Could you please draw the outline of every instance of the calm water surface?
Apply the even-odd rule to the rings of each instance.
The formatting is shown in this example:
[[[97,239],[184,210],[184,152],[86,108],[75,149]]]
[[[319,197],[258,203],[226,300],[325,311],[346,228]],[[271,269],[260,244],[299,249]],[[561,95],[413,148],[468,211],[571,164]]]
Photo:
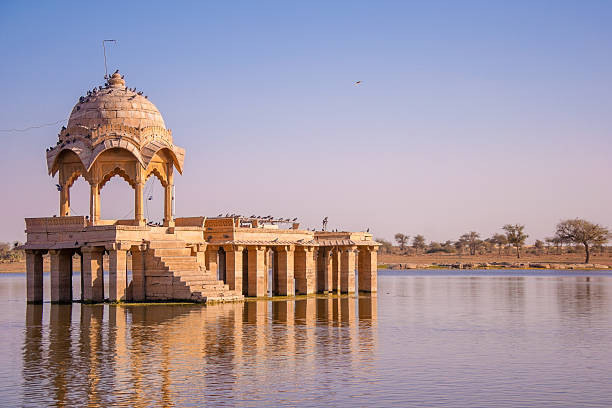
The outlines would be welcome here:
[[[208,306],[190,305],[111,306],[107,305],[25,305],[25,275],[0,275],[0,406],[242,406],[345,406],[554,407],[612,407],[612,273],[469,272],[389,271],[379,274],[379,294],[374,297],[311,298],[288,301],[262,301]]]

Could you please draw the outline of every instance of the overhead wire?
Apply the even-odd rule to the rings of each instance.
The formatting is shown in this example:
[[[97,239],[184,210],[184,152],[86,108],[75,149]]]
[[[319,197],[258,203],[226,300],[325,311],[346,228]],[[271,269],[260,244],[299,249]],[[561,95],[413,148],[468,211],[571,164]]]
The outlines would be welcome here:
[[[23,128],[18,128],[0,129],[0,132],[24,132],[29,130],[41,128],[55,125],[60,124],[67,121],[67,119],[63,119],[55,122],[47,123],[46,123],[38,125],[34,125]]]

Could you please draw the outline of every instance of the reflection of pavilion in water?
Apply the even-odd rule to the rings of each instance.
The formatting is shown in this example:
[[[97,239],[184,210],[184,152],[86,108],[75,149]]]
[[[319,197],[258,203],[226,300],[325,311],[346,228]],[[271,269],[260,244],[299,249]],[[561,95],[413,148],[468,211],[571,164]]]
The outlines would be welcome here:
[[[221,304],[205,307],[186,305],[119,306],[99,305],[28,305],[23,355],[24,400],[35,405],[124,405],[139,406],[205,403],[211,398],[240,398],[236,393],[257,385],[254,381],[263,381],[271,375],[279,364],[294,366],[294,383],[299,385],[301,372],[333,357],[332,352],[348,364],[367,365],[376,346],[377,298],[369,295],[357,297],[313,297],[284,301],[259,301]],[[43,308],[50,308],[48,327],[43,321]]]

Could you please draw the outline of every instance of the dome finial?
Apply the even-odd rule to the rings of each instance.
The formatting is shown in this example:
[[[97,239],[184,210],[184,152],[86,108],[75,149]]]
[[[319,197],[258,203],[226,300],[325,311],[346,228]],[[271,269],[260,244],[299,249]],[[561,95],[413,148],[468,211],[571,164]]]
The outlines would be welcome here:
[[[108,80],[109,85],[113,88],[124,87],[125,87],[125,82],[122,78],[121,73],[120,75],[119,70],[116,70]]]

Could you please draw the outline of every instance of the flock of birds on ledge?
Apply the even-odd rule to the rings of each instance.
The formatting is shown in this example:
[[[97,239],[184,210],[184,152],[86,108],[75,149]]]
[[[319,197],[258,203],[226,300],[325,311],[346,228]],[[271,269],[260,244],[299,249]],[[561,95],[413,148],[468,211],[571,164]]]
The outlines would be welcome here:
[[[80,104],[86,103],[90,101],[89,97],[93,97],[97,96],[100,91],[108,89],[107,95],[111,93],[115,90],[110,87],[110,83],[106,81],[103,85],[99,86],[87,91],[86,96],[79,97],[79,103],[76,107],[76,111],[79,111],[81,108]],[[143,91],[137,91],[136,87],[132,88],[125,87],[123,90],[125,93],[130,92],[135,93],[129,99],[134,99],[137,95],[142,96],[147,100],[149,96],[143,95]],[[57,140],[56,146],[53,146],[46,149],[47,152],[51,151],[54,148],[61,144],[61,147],[70,143],[74,143],[77,139],[71,139],[73,140],[68,140],[63,143]],[[110,79],[111,75],[105,75],[106,80]],[[67,130],[65,126],[62,126],[61,131]],[[122,75],[120,79],[124,79],[124,75]],[[92,135],[87,135],[88,139]],[[61,132],[58,134],[58,138],[60,136]],[[114,72],[118,74],[118,70]],[[70,136],[66,133],[66,137]],[[121,89],[117,90],[121,92]]]
[[[268,222],[273,223],[283,223],[296,222],[298,218],[297,217],[292,219],[288,218],[275,218],[271,215],[265,216],[260,216],[252,215],[249,217],[245,217],[240,214],[230,214],[228,213],[224,215],[222,213],[217,216],[217,218],[241,218],[249,220],[259,220]]]

